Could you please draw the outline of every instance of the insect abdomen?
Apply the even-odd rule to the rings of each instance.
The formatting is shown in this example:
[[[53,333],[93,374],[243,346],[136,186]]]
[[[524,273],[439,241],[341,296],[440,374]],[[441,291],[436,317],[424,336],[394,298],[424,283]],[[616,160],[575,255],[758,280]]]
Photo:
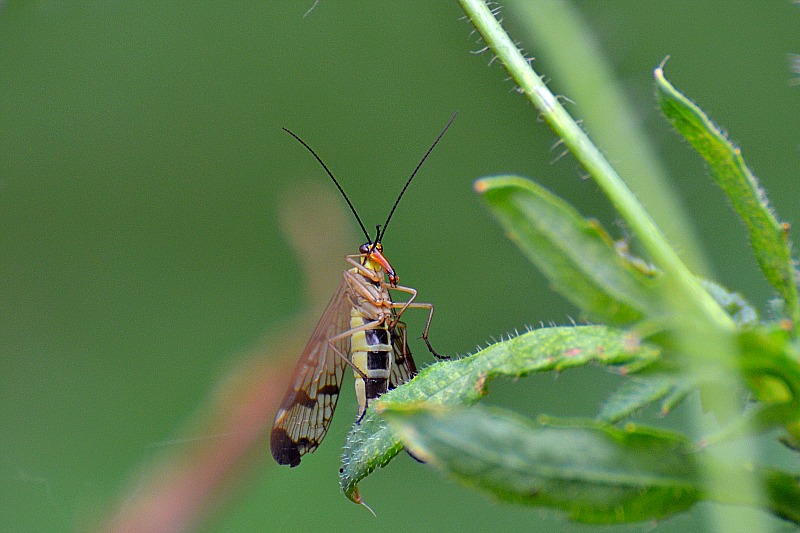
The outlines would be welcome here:
[[[391,334],[384,323],[374,328],[352,334],[351,342],[351,360],[354,366],[363,373],[366,379],[354,370],[356,394],[359,405],[359,418],[363,415],[369,402],[377,398],[388,390],[392,359],[392,343]],[[351,309],[351,328],[358,328],[372,321],[364,316],[357,307]]]

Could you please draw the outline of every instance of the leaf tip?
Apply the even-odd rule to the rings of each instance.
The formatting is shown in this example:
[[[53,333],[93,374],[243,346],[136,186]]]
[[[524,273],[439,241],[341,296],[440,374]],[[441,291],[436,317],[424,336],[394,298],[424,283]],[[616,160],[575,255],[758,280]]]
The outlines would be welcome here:
[[[373,516],[373,517],[377,517],[376,513],[372,510],[370,506],[365,503],[361,497],[357,485],[354,485],[352,490],[347,496],[350,500],[357,504],[362,506],[368,510]]]
[[[482,178],[477,180],[473,184],[473,190],[479,194],[484,194],[489,187],[486,178]]]
[[[663,71],[666,64],[669,60],[670,59],[670,55],[666,55],[659,64],[654,71],[654,75],[658,78],[663,78],[664,76]]]
[[[346,496],[353,502],[364,507],[374,516],[376,516],[375,512],[364,502],[361,496],[357,485],[353,485],[350,491],[346,492]]]
[[[361,500],[360,505],[366,508],[373,516],[373,517],[377,518],[377,517],[376,513],[364,502],[362,501]]]

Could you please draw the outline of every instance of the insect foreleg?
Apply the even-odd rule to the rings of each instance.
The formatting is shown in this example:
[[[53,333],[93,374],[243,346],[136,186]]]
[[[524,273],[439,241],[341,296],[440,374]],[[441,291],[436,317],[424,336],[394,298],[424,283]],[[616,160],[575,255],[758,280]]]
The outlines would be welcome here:
[[[345,256],[345,260],[356,268],[361,275],[375,282],[379,282],[383,279],[377,275],[374,271],[368,268],[363,265],[355,259],[361,259],[364,257],[361,255],[348,255],[350,256]]]
[[[372,317],[380,316],[384,314],[380,308],[386,306],[387,299],[384,292],[378,288],[372,285],[362,277],[345,269],[343,273],[345,280],[354,294],[362,298],[363,301],[359,302],[358,304],[367,316]]]

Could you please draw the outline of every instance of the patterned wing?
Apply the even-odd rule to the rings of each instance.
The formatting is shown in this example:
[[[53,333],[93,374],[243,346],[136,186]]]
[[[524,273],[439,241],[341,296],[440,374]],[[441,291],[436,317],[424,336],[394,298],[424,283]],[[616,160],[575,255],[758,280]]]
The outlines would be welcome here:
[[[279,464],[288,464],[292,467],[299,465],[302,454],[316,450],[328,430],[338,399],[346,362],[329,345],[329,339],[350,329],[350,302],[347,295],[348,285],[343,281],[329,303],[305,348],[294,371],[292,383],[276,415],[270,438],[271,453]],[[347,336],[333,343],[336,349],[345,356],[349,356],[351,338]]]
[[[398,321],[391,333],[394,358],[389,379],[389,388],[390,390],[410,380],[418,373],[411,353],[407,343],[407,337],[406,324]]]

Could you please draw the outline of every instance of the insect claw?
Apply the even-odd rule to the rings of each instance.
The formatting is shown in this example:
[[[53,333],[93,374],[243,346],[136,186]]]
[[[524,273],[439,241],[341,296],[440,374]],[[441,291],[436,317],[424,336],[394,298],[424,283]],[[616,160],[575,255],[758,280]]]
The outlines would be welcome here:
[[[423,336],[422,338],[426,344],[427,347],[431,354],[436,358],[440,360],[447,360],[451,359],[451,356],[445,356],[440,354],[436,351],[434,349],[431,344],[427,338]]]

